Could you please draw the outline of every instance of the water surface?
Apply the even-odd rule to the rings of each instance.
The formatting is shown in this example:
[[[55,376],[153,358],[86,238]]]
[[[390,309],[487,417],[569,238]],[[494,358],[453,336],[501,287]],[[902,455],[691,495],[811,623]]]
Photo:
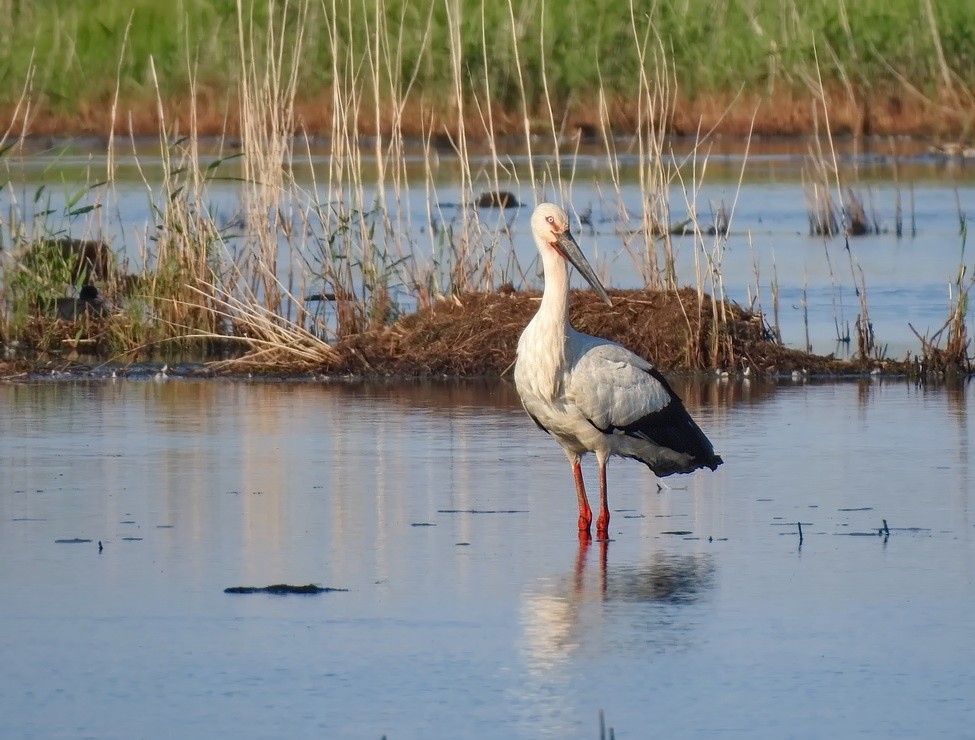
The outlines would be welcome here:
[[[615,459],[610,465],[611,542],[580,546],[574,533],[575,507],[570,470],[557,446],[524,416],[510,385],[472,382],[445,384],[262,383],[168,379],[0,385],[0,716],[10,737],[86,737],[597,738],[600,708],[618,737],[965,736],[975,721],[975,530],[970,387],[918,387],[906,382],[678,384],[688,404],[727,462],[717,472],[667,478],[662,489],[641,464]],[[227,595],[225,587],[286,582],[349,589],[317,596]]]

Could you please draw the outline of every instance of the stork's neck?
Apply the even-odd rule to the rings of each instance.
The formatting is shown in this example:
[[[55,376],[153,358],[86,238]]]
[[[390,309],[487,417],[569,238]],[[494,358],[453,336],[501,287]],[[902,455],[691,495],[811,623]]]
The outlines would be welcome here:
[[[515,379],[523,398],[527,394],[552,402],[561,395],[566,366],[567,338],[570,331],[568,320],[568,267],[564,259],[546,244],[540,243],[539,249],[542,259],[545,282],[543,296],[538,310],[519,339],[518,358],[515,369]]]
[[[569,326],[568,317],[568,295],[569,275],[567,262],[551,248],[546,247],[541,251],[545,281],[543,294],[537,318],[540,324],[544,324],[546,333],[561,343],[563,343]]]
[[[569,329],[568,312],[568,267],[565,260],[546,245],[541,249],[545,281],[543,294],[539,309],[532,322],[531,341],[534,345],[533,356],[535,376],[533,382],[539,394],[548,399],[554,399],[561,394],[564,374],[566,370],[566,340]]]

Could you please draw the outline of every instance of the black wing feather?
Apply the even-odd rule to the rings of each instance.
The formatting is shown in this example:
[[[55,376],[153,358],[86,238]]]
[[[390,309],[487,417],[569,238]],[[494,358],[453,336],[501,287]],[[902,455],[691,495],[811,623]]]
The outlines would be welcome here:
[[[714,453],[713,445],[687,411],[678,395],[659,371],[651,367],[645,371],[661,384],[670,396],[670,402],[661,410],[649,413],[629,424],[621,427],[613,426],[607,429],[598,428],[606,434],[620,431],[629,436],[647,440],[658,446],[668,448],[682,454],[690,455],[695,461],[713,470],[723,462],[722,458]]]

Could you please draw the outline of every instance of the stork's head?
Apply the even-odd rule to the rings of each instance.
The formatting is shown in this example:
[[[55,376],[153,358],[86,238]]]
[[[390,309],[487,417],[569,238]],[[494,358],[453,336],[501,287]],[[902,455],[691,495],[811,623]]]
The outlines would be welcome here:
[[[568,217],[565,211],[558,206],[550,203],[542,203],[536,207],[531,219],[532,232],[539,250],[544,255],[546,250],[551,250],[560,257],[573,265],[607,304],[613,305],[600,281],[570,232]]]

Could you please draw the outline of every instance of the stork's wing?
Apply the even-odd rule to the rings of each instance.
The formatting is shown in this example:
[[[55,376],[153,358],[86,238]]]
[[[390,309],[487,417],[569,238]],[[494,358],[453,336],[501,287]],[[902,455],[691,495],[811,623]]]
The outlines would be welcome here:
[[[714,458],[713,446],[687,412],[681,400],[663,377],[650,363],[617,344],[606,342],[592,345],[575,363],[567,381],[567,396],[594,426],[605,433],[621,432],[703,460]]]

